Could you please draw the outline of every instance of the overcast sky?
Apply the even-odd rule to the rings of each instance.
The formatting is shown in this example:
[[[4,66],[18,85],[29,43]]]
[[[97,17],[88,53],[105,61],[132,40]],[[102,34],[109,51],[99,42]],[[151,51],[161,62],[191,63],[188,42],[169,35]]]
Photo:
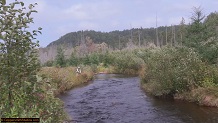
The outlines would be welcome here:
[[[56,40],[65,34],[71,32],[82,30],[91,30],[109,32],[109,31],[118,30],[130,29],[131,27],[136,28],[142,27],[145,28],[155,27],[156,13],[158,18],[157,20],[158,26],[162,26],[174,24],[179,24],[183,16],[185,19],[186,23],[188,23],[191,16],[192,8],[200,6],[203,8],[203,12],[207,15],[211,12],[218,11],[218,0],[23,0],[27,5],[30,3],[39,3],[35,10],[39,10],[37,14],[34,14],[35,28],[39,27],[43,28],[42,33],[43,34],[37,37],[40,41],[40,46],[43,47],[47,46],[49,43]]]

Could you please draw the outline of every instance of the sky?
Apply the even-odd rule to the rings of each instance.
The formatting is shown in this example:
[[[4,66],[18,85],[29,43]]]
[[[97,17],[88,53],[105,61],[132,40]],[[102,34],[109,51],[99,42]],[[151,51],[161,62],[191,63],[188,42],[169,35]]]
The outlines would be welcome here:
[[[93,30],[97,31],[108,32],[116,30],[122,30],[134,28],[148,28],[156,26],[156,14],[157,16],[157,26],[175,25],[180,23],[182,16],[185,20],[185,23],[188,24],[193,11],[193,7],[197,7],[201,6],[205,15],[207,15],[213,12],[218,11],[218,0],[22,0],[27,7],[31,3],[39,3],[35,8],[38,12],[37,14],[33,14],[34,22],[30,29],[36,29],[39,27],[43,27],[42,34],[36,37],[40,42],[40,47],[46,47],[50,43],[58,39],[65,34],[71,32],[83,30]],[[9,3],[15,0],[7,0]]]

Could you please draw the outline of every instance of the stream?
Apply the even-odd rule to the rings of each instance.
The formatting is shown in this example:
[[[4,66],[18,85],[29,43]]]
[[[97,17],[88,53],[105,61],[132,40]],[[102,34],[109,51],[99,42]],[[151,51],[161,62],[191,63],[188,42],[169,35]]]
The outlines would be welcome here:
[[[90,84],[80,87],[75,88],[58,97],[64,102],[64,107],[66,111],[72,119],[72,120],[68,122],[77,123],[218,123],[218,108],[207,107],[199,106],[193,103],[182,101],[167,99],[158,99],[154,97],[146,95],[146,94],[140,87],[140,81],[139,77],[129,76],[118,74],[98,74]]]

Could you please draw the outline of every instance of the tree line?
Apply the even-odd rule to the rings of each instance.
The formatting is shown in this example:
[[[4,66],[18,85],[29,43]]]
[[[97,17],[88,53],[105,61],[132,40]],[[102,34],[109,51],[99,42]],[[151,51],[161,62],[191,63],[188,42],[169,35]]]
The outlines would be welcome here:
[[[117,31],[105,32],[101,32],[99,31],[97,32],[93,30],[89,30],[73,32],[68,33],[61,37],[57,40],[50,43],[47,47],[54,45],[59,45],[63,44],[65,48],[66,47],[75,47],[80,45],[81,43],[81,36],[86,37],[86,36],[90,37],[93,41],[95,43],[99,44],[105,42],[110,48],[114,50],[119,49],[123,49],[127,47],[130,40],[132,41],[133,45],[138,46],[146,46],[150,43],[154,43],[155,45],[160,47],[166,45],[171,45],[173,46],[178,45],[182,45],[188,37],[190,35],[192,35],[188,32],[189,28],[193,25],[190,24],[186,24],[184,18],[181,18],[181,21],[179,25],[162,26],[155,28],[136,28],[128,29],[121,31],[115,30]],[[198,15],[201,17],[199,18],[192,18],[191,21],[193,21],[193,19],[200,19],[198,23],[203,25],[205,27],[201,29],[203,29],[207,32],[209,32],[214,31],[217,18],[217,12],[213,12],[208,15],[209,16],[202,15]],[[200,8],[195,7],[193,11],[198,11],[200,10],[202,12],[201,8]],[[200,29],[201,28],[197,26],[196,28]],[[157,29],[158,31],[155,30]]]

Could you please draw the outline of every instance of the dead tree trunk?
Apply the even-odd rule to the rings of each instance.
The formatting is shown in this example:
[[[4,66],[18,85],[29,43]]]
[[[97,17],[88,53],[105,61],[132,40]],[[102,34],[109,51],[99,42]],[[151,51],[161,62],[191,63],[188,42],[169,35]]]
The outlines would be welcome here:
[[[168,45],[167,36],[167,25],[166,28],[166,45]]]
[[[158,48],[159,46],[159,42],[158,33],[157,20],[157,13],[156,15],[156,44]]]

